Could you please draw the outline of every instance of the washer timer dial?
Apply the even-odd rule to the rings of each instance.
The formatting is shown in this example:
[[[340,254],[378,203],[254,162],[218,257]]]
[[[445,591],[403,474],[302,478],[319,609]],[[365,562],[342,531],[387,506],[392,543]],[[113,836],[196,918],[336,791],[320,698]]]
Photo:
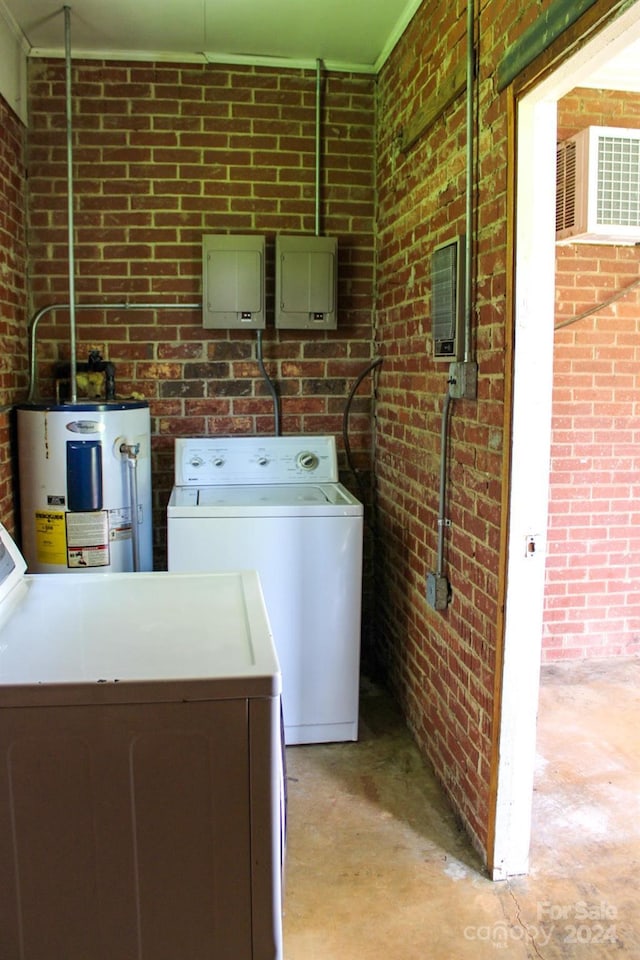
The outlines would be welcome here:
[[[303,471],[312,471],[318,468],[319,462],[318,454],[308,451],[303,451],[297,455],[297,464]]]

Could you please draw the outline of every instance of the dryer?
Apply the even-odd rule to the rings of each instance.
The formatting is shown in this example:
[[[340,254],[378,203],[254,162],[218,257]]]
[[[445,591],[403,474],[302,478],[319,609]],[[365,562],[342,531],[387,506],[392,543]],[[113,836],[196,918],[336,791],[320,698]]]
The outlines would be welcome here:
[[[79,578],[61,574],[24,574],[26,564],[6,530],[0,524],[0,889],[0,934],[2,958],[63,957],[67,960],[103,957],[206,960],[282,960],[281,892],[283,849],[283,767],[280,718],[280,675],[259,581],[254,571],[190,576],[166,573],[89,573]]]
[[[339,482],[335,438],[331,436],[287,436],[283,437],[225,437],[179,438],[175,440],[175,484],[167,507],[169,571],[223,571],[231,569],[251,569],[259,572],[282,674],[285,742],[291,744],[357,740],[358,720],[362,574],[363,505]]]

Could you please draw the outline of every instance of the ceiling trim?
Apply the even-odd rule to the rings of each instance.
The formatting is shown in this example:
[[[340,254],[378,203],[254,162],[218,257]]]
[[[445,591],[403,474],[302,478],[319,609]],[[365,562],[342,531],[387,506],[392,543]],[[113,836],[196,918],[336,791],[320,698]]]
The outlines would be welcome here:
[[[393,31],[390,35],[381,53],[372,68],[372,73],[377,74],[381,70],[398,42],[421,5],[423,0],[408,0],[407,4]]]
[[[168,51],[91,50],[73,49],[72,61],[84,60],[125,61],[228,64],[233,65],[263,66],[281,69],[316,69],[318,60],[237,55],[228,54],[220,52],[184,53]],[[370,75],[377,73],[377,66],[373,64],[351,63],[338,61],[322,60],[322,65],[325,70],[332,72],[356,73]],[[28,56],[34,59],[64,59],[64,52],[57,48],[34,48],[29,49]]]
[[[132,61],[199,62],[206,62],[206,57],[204,53],[180,53],[168,51],[95,50],[72,49],[72,60],[105,60]],[[29,57],[36,59],[61,59],[65,58],[65,52],[58,47],[48,48],[32,47],[29,51]]]
[[[234,55],[207,52],[203,55],[208,63],[252,65],[271,67],[282,69],[317,69],[318,60]],[[367,75],[377,73],[374,64],[349,63],[327,60],[320,60],[323,69],[332,72],[358,73]]]
[[[10,31],[15,38],[24,54],[28,56],[29,50],[29,44],[23,32],[10,11],[2,0],[0,0],[0,18],[2,18]]]

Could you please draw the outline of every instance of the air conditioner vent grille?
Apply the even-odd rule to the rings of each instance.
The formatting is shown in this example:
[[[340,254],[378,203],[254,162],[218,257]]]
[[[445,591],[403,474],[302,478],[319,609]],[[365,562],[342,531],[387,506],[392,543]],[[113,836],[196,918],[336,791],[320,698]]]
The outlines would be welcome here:
[[[598,140],[597,218],[598,223],[631,226],[640,226],[640,142],[626,138],[607,136],[600,136]]]
[[[464,352],[463,335],[464,305],[464,265],[465,238],[462,234],[451,240],[438,246],[433,250],[431,268],[431,314],[433,353],[433,359],[437,361],[461,360]]]
[[[570,140],[558,145],[556,175],[557,200],[556,205],[556,231],[564,230],[575,226],[576,163],[576,143]]]

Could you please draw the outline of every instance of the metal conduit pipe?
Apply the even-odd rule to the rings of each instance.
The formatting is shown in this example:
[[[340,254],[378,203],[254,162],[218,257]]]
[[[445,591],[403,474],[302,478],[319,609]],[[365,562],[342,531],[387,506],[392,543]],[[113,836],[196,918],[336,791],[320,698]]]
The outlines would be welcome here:
[[[41,319],[49,313],[58,310],[71,310],[70,303],[55,303],[46,306],[37,311],[30,322],[29,343],[29,359],[30,369],[27,402],[33,402],[37,385],[37,367],[36,344],[37,329]],[[177,310],[202,309],[202,303],[135,303],[123,302],[113,303],[98,302],[92,303],[75,304],[74,310],[122,310],[126,311],[135,310]],[[75,362],[70,365],[75,371]]]
[[[450,394],[447,392],[444,397],[442,413],[441,428],[440,468],[439,487],[438,516],[437,522],[438,528],[436,574],[437,578],[442,578],[444,569],[444,532],[447,525],[446,510],[446,488],[448,423],[451,400]]]
[[[67,169],[67,183],[68,195],[67,200],[68,222],[68,275],[70,311],[69,324],[70,364],[70,401],[74,404],[77,400],[76,351],[75,285],[74,225],[73,162],[72,101],[71,95],[72,79],[70,18],[71,10],[70,6],[64,6],[65,33],[66,121]]]
[[[321,170],[321,61],[319,58],[316,62],[316,105],[315,128],[315,235],[320,236],[320,192]]]
[[[466,17],[466,167],[465,202],[465,278],[464,301],[464,364],[458,367],[472,364],[472,258],[473,212],[474,108],[475,72],[474,1],[467,0]],[[436,610],[445,610],[451,598],[450,585],[444,573],[445,528],[451,523],[446,517],[448,424],[452,400],[467,395],[461,392],[451,392],[456,380],[455,375],[449,379],[449,389],[443,399],[440,447],[440,468],[437,525],[437,553],[435,574],[429,573],[427,579],[427,599]]]
[[[467,36],[466,79],[466,195],[465,224],[465,260],[464,325],[464,359],[466,363],[471,360],[472,314],[471,304],[472,298],[472,245],[473,223],[473,157],[474,153],[473,104],[475,85],[474,4],[473,0],[467,0],[467,17],[466,32]]]

